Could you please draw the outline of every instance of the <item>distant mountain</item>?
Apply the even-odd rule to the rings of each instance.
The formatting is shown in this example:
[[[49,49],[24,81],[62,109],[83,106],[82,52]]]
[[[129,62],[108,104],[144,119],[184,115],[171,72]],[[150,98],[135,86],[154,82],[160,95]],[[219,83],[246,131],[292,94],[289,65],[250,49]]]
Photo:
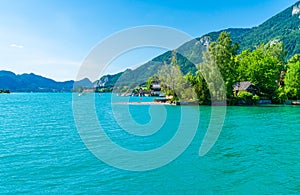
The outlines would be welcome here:
[[[290,57],[297,53],[300,53],[300,0],[299,2],[274,16],[262,24],[256,27],[243,29],[244,28],[231,28],[216,32],[212,32],[188,42],[176,49],[180,53],[184,55],[184,57],[177,53],[177,59],[183,73],[184,74],[190,72],[195,73],[196,69],[195,65],[185,58],[194,59],[200,59],[197,63],[201,62],[201,57],[203,48],[207,42],[215,41],[221,32],[224,31],[229,32],[233,41],[238,43],[241,51],[249,48],[252,49],[256,46],[262,43],[266,43],[273,40],[283,41],[283,42],[288,53],[287,57]],[[120,82],[124,85],[139,85],[143,83],[151,76],[155,74],[164,63],[164,62],[169,63],[171,58],[171,51],[168,51],[137,68],[133,70],[128,69],[115,75],[107,75],[100,78],[98,82],[99,86],[115,86],[116,81]]]
[[[93,88],[94,86],[94,85],[88,78],[84,78],[84,79],[74,82],[73,83],[73,88]]]
[[[114,75],[106,75],[102,77],[98,80],[97,85],[101,87],[112,87],[119,84],[125,86],[132,86],[141,85],[145,83],[147,79],[157,73],[160,67],[165,63],[169,64],[171,60],[172,56],[172,51],[168,51],[163,54],[155,58],[141,66],[133,70],[128,69],[123,72],[118,73]],[[178,63],[181,67],[181,71],[185,74],[189,72],[196,73],[196,68],[194,64],[189,61],[185,56],[190,56],[193,60],[193,55],[197,55],[196,60],[202,55],[202,51],[206,48],[203,44],[199,45],[193,42],[200,42],[196,40],[194,40],[186,44],[194,43],[191,50],[189,46],[184,45],[177,49],[178,53],[176,55]],[[201,62],[198,60],[197,63]]]
[[[58,82],[51,79],[36,75],[32,73],[28,74],[26,74],[16,75],[15,73],[8,71],[0,71],[0,89],[8,89],[12,92],[70,92],[73,90],[73,86],[77,87],[81,87],[88,88],[93,86],[92,82],[87,79],[84,79],[80,81],[75,82],[73,81]]]

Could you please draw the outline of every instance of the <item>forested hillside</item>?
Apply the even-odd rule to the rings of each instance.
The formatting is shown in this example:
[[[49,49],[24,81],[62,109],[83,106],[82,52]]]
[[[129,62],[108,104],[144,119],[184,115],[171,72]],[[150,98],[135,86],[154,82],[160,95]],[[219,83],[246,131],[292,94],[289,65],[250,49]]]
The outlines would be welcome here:
[[[231,28],[216,32],[209,33],[201,37],[186,43],[177,49],[177,60],[181,70],[185,74],[189,72],[195,75],[196,69],[195,64],[191,63],[188,59],[196,60],[197,63],[201,63],[202,56],[202,52],[208,42],[216,41],[222,31],[230,33],[231,38],[234,43],[238,43],[239,46],[238,53],[248,48],[252,50],[261,44],[265,44],[271,41],[278,42],[283,42],[285,51],[287,51],[286,60],[293,56],[295,54],[300,53],[300,20],[299,16],[300,12],[294,10],[299,8],[300,2],[299,2],[274,16],[262,24],[256,27],[244,29],[240,28]],[[113,86],[120,77],[121,81],[124,85],[133,86],[145,83],[148,78],[153,75],[156,74],[160,67],[165,63],[169,64],[171,59],[172,52],[168,51],[143,65],[133,70],[128,69],[124,72],[119,73],[115,75],[104,76],[98,81],[104,86]]]

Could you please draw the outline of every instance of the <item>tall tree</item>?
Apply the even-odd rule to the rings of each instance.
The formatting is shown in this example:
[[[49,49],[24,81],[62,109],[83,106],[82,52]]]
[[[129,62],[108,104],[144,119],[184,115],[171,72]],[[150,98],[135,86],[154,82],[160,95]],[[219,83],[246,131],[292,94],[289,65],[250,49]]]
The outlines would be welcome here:
[[[197,71],[196,75],[194,75],[190,73],[188,73],[185,77],[189,82],[193,88],[196,95],[198,101],[200,105],[206,105],[210,104],[210,93],[206,82],[202,74],[198,71]]]
[[[183,75],[177,63],[176,55],[176,51],[173,51],[172,54],[171,64],[166,64],[166,63],[161,67],[157,74],[163,88],[164,92],[170,95],[173,95],[175,101],[176,100],[195,100],[196,95],[187,78],[183,76]]]
[[[285,91],[286,91],[289,98],[292,99],[298,99],[300,96],[300,54],[296,54],[288,61],[287,70],[285,78]]]
[[[227,95],[228,98],[231,99],[233,92],[232,87],[236,80],[237,75],[236,74],[236,68],[235,57],[237,53],[238,48],[238,44],[233,44],[232,40],[230,36],[230,33],[224,32],[222,32],[219,36],[218,40],[210,45],[208,52],[209,52],[212,57],[212,59],[217,65],[220,71],[222,76],[225,83]]]
[[[270,43],[266,44],[262,44],[255,49],[254,51],[246,50],[236,57],[236,61],[239,63],[238,70],[238,81],[249,81],[260,88],[261,93],[268,98],[275,101],[278,95],[278,89],[280,85],[280,79],[282,71],[285,69],[284,64],[284,51],[282,43],[277,43],[275,44]]]
[[[220,91],[221,84],[225,84],[227,99],[231,100],[233,96],[233,91],[232,87],[236,80],[237,75],[236,72],[236,65],[235,58],[238,49],[238,45],[233,43],[230,36],[230,33],[222,32],[219,36],[218,40],[216,42],[212,42],[209,46],[207,51],[203,53],[203,62],[197,66],[198,71],[204,76],[206,82],[212,96],[213,97],[217,97],[221,94]]]

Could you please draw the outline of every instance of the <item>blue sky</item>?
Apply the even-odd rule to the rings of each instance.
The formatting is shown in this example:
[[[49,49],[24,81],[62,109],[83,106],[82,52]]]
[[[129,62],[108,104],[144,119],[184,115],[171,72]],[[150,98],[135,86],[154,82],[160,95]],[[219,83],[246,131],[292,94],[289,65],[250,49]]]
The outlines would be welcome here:
[[[112,34],[124,29],[142,25],[161,25],[176,28],[193,36],[198,37],[206,33],[232,27],[252,27],[260,24],[269,18],[297,2],[297,0],[251,0],[247,1],[241,0],[200,0],[196,1],[186,0],[182,1],[176,0],[171,1],[153,0],[138,1],[134,0],[0,0],[0,70],[9,70],[19,74],[31,72],[61,81],[64,80],[75,79],[80,66],[87,55],[99,42]],[[143,49],[121,57],[113,62],[114,66],[106,72],[114,73],[129,67],[136,66],[145,62],[162,53],[163,49]]]

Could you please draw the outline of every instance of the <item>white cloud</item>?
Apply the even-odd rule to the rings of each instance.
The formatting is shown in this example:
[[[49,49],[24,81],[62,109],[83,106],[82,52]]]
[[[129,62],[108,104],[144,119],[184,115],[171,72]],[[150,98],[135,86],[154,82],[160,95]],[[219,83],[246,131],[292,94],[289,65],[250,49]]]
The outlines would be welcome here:
[[[22,45],[18,45],[20,44],[11,43],[13,44],[8,45],[13,48],[23,49],[25,47]]]

